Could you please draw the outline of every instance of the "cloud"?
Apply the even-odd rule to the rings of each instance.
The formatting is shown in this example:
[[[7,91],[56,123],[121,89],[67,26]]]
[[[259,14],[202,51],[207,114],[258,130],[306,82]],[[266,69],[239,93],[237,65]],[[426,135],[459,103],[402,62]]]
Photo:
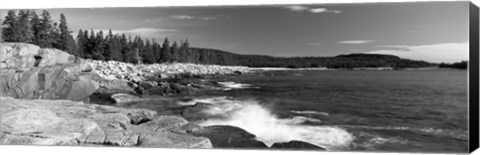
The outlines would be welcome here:
[[[364,44],[374,42],[373,40],[346,40],[348,41],[343,41],[337,42],[340,44]]]
[[[320,13],[325,12],[328,10],[325,8],[316,8],[308,10],[313,13]]]
[[[321,46],[325,44],[320,43],[308,43],[305,45],[314,46]]]
[[[229,18],[229,17],[224,15],[210,16],[199,16],[183,15],[175,15],[170,17],[173,19],[182,20],[195,20],[193,19],[202,20],[214,20],[222,18]]]
[[[297,5],[294,5],[290,6],[285,6],[284,8],[291,10],[289,11],[299,12],[308,11],[312,13],[341,13],[341,11],[337,10],[330,10],[326,8],[311,8],[303,6]]]
[[[308,10],[313,13],[329,13],[327,12],[334,13],[341,13],[341,11],[337,10],[329,10],[325,8],[315,8]]]
[[[218,18],[207,16],[209,17],[201,17],[197,19],[206,20],[214,20]]]
[[[306,7],[297,5],[292,5],[294,6],[288,6],[284,7],[292,11],[298,11],[298,12],[307,10],[310,8]]]
[[[181,20],[195,19],[195,17],[187,15],[175,15],[170,18]]]
[[[424,60],[430,62],[434,62],[438,63],[443,62],[456,62],[469,59],[469,42],[451,42],[449,43],[445,43],[422,45],[398,45],[380,46],[376,46],[382,49],[380,49],[368,52],[367,53],[383,54],[387,54],[394,55],[404,58],[416,60]]]

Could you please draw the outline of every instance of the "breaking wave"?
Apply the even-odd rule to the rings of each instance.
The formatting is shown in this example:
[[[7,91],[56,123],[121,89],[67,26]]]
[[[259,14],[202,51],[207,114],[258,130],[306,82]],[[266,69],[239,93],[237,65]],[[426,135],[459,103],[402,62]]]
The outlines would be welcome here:
[[[230,81],[227,81],[223,82],[217,82],[220,86],[225,88],[225,90],[238,89],[254,88],[258,88],[256,87],[252,87],[252,85],[248,84],[238,83]]]
[[[257,136],[258,140],[263,141],[266,145],[270,146],[274,143],[279,142],[287,142],[293,140],[298,140],[307,142],[331,150],[341,150],[349,145],[353,141],[354,137],[344,129],[334,126],[314,126],[302,124],[306,122],[321,122],[321,120],[302,116],[297,116],[290,118],[280,118],[273,114],[269,109],[262,105],[256,100],[237,100],[225,97],[215,97],[213,98],[195,99],[194,101],[206,103],[213,105],[203,111],[203,112],[215,115],[227,115],[227,119],[211,119],[198,123],[203,126],[220,125],[229,125],[241,128]]]

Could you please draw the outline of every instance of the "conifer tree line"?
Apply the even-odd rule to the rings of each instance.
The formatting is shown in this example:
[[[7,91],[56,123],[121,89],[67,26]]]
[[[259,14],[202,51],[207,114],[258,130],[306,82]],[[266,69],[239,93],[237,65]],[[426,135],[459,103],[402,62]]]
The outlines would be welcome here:
[[[77,47],[75,41],[70,32],[68,28],[67,23],[66,17],[62,14],[60,16],[60,23],[54,22],[49,12],[44,9],[39,16],[35,11],[31,10],[19,10],[17,14],[15,10],[9,10],[6,17],[2,22],[2,41],[9,42],[22,42],[35,44],[43,48],[56,48],[67,52],[76,55],[75,51]]]
[[[111,60],[133,63],[145,63],[147,64],[169,62],[195,62],[192,53],[195,52],[190,49],[188,40],[182,41],[181,40],[180,45],[176,42],[170,43],[167,37],[161,44],[154,39],[149,40],[147,39],[142,39],[140,36],[128,37],[124,34],[113,34],[110,29],[105,35],[101,30],[96,32],[92,30],[79,30],[77,37],[77,42],[78,48],[76,52],[79,56],[89,59],[102,60],[106,61]]]
[[[153,63],[170,62],[199,62],[198,55],[194,55],[195,51],[190,50],[188,39],[179,43],[176,42],[170,43],[167,37],[161,44],[153,40],[143,39],[139,36],[135,36],[132,40],[131,36],[127,36],[124,34],[113,34],[110,29],[106,35],[103,31],[83,30],[79,30],[78,34],[75,41],[67,25],[67,20],[64,14],[60,14],[60,24],[52,20],[49,12],[44,9],[39,16],[34,10],[19,10],[18,13],[14,10],[9,10],[6,17],[2,22],[2,40],[6,42],[22,42],[35,44],[43,48],[56,48],[77,56],[89,59],[102,60],[113,60],[132,63],[138,63],[140,62],[149,64]]]
[[[178,43],[175,41],[171,42],[167,37],[160,43],[153,39],[143,39],[139,36],[130,37],[124,34],[114,34],[110,29],[108,32],[89,30],[79,30],[78,35],[74,38],[68,27],[66,18],[64,14],[60,15],[60,23],[54,22],[48,11],[43,10],[39,16],[35,11],[29,10],[19,10],[18,13],[13,10],[9,10],[4,20],[0,20],[2,33],[0,41],[11,42],[22,42],[35,44],[43,48],[56,48],[67,52],[73,55],[88,59],[100,60],[107,61],[112,60],[131,63],[144,63],[148,64],[170,62],[181,62],[203,64],[236,65],[254,67],[288,67],[292,68],[305,67],[318,67],[320,66],[332,68],[378,67],[421,67],[432,66],[433,64],[427,62],[404,59],[388,55],[377,55],[355,54],[333,57],[295,57],[289,58],[275,57],[260,55],[242,55],[215,49],[199,48],[190,47],[189,41],[185,40]]]

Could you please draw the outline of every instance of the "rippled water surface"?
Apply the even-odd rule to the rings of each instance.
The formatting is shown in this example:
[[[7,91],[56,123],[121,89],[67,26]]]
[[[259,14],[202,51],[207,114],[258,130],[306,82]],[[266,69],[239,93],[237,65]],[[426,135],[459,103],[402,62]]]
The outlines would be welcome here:
[[[220,82],[226,87],[231,85],[230,89],[206,92],[196,95],[198,99],[215,104],[222,105],[210,111],[220,113],[227,113],[232,117],[222,120],[209,120],[202,123],[206,125],[225,124],[241,127],[254,134],[267,144],[275,142],[293,140],[301,140],[333,150],[428,152],[466,152],[468,148],[467,115],[467,74],[465,70],[435,69],[431,70],[381,71],[355,71],[339,70],[317,71],[276,71],[271,73],[275,76],[238,76],[213,78],[208,80]]]

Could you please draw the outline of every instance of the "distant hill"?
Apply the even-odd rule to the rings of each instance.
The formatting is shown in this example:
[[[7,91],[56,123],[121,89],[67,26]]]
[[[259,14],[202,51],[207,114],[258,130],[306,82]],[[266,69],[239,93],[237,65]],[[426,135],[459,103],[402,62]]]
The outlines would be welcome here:
[[[293,57],[289,58],[260,55],[242,55],[220,50],[199,48],[191,48],[190,52],[194,52],[190,55],[194,54],[199,55],[198,61],[193,61],[192,63],[214,64],[225,65],[237,65],[253,67],[281,67],[296,68],[317,67],[340,68],[376,67],[408,68],[425,67],[435,66],[436,64],[429,63],[424,61],[418,61],[400,58],[392,55],[376,54],[368,54],[360,53],[340,55],[333,57]]]

